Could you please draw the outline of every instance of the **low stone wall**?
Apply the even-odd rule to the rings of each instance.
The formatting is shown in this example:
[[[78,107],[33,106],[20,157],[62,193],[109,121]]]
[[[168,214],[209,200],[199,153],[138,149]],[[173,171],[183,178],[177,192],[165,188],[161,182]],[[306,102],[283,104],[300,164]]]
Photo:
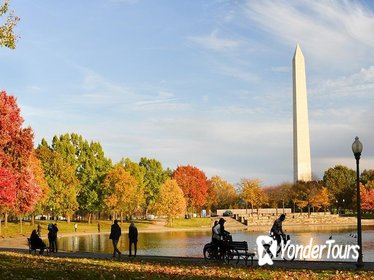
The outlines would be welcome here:
[[[290,225],[320,225],[329,224],[333,225],[342,224],[355,224],[357,220],[355,217],[342,217],[338,215],[334,214],[326,213],[312,213],[309,217],[307,213],[299,214],[301,213],[293,213],[286,215],[285,226]],[[254,225],[267,225],[271,226],[277,217],[272,215],[256,215],[258,214],[250,215],[243,215],[235,214],[233,218],[245,225],[249,226]]]
[[[288,214],[289,214],[292,212],[291,208],[259,208],[258,211],[260,215],[279,215],[283,213]],[[222,216],[225,211],[230,211],[234,214],[238,214],[243,215],[250,214],[252,213],[252,209],[217,209],[217,214],[218,216]],[[257,209],[253,209],[253,214],[256,214],[257,216]]]

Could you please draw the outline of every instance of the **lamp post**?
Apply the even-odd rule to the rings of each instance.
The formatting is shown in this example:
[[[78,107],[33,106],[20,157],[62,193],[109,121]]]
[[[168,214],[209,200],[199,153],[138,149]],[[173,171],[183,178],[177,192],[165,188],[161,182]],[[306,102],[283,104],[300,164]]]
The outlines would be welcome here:
[[[362,245],[362,237],[361,216],[361,200],[360,196],[359,167],[359,162],[362,150],[363,150],[363,146],[358,137],[356,136],[354,141],[352,145],[352,149],[354,156],[356,160],[356,171],[357,203],[357,233],[359,250],[358,253],[358,257],[356,266],[359,268],[364,266],[363,262]]]

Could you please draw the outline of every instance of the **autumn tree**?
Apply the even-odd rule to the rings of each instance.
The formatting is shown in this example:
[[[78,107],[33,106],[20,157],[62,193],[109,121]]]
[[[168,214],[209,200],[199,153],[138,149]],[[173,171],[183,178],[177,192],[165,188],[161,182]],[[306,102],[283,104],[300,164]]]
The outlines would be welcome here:
[[[365,186],[368,182],[373,181],[374,181],[374,169],[370,169],[366,170],[366,169],[361,173],[360,180]]]
[[[303,208],[307,207],[308,214],[309,218],[311,213],[311,209],[313,206],[313,202],[320,188],[319,182],[314,180],[312,181],[299,181],[293,185],[292,189],[296,197],[295,203],[300,209],[302,213],[303,209]],[[318,203],[314,203],[315,206]]]
[[[261,181],[258,179],[247,179],[245,178],[240,181],[239,185],[240,191],[240,195],[245,202],[249,204],[250,204],[252,210],[251,215],[253,214],[254,207],[258,209],[263,205],[267,203],[268,203],[268,198],[261,186]],[[257,214],[259,214],[258,212],[257,210]]]
[[[280,188],[277,186],[270,186],[272,187],[268,187],[264,188],[264,192],[265,192],[268,198],[268,203],[271,208],[275,208],[276,210],[276,215],[278,215],[278,211],[279,197],[278,193]]]
[[[238,195],[233,185],[232,185],[225,180],[217,176],[213,176],[208,182],[209,186],[208,191],[209,195],[207,199],[209,201],[215,198],[211,206],[213,211],[220,209],[225,209],[232,208],[238,200]],[[209,189],[212,188],[212,190]]]
[[[147,215],[150,207],[155,201],[158,195],[161,185],[165,182],[168,177],[168,171],[163,169],[161,162],[155,159],[149,159],[143,156],[140,160],[139,165],[145,170],[144,179],[144,202],[145,214]]]
[[[361,206],[362,210],[369,212],[370,212],[374,211],[374,188],[367,188],[362,185],[360,185],[361,197]]]
[[[16,99],[14,96],[10,96],[4,91],[0,91],[0,98],[0,168],[6,169],[14,176],[15,182],[16,199],[13,205],[7,210],[12,210],[15,214],[20,215],[32,212],[38,200],[41,193],[40,187],[35,180],[34,175],[32,171],[30,159],[33,151],[33,133],[30,127],[22,128],[23,120],[20,114],[20,110],[16,103]]]
[[[137,182],[135,178],[122,166],[116,165],[106,176],[103,185],[105,189],[106,195],[104,200],[107,206],[108,210],[112,212],[113,220],[119,213],[122,221],[123,221],[123,215],[129,216],[133,214],[134,211],[137,207]]]
[[[79,210],[82,215],[88,214],[88,222],[91,223],[91,218],[94,213],[103,210],[104,204],[104,194],[102,191],[102,186],[105,175],[110,169],[112,165],[110,160],[105,157],[104,152],[100,143],[91,141],[90,143],[81,136],[75,133],[71,133],[53,137],[51,149],[60,154],[67,164],[72,166],[79,181],[79,190],[77,200],[79,204]]]
[[[43,141],[38,147],[36,151],[38,158],[41,162],[43,169],[49,188],[49,195],[45,207],[51,210],[51,214],[55,216],[65,215],[69,223],[72,216],[78,208],[77,195],[79,191],[79,182],[76,176],[74,168],[63,159],[61,155],[50,148],[45,141]]]
[[[155,204],[155,208],[157,213],[166,215],[168,220],[168,224],[172,226],[173,219],[184,213],[186,210],[186,203],[182,189],[178,185],[176,180],[172,179],[167,179],[161,186],[159,194]]]
[[[329,191],[331,195],[332,200],[345,201],[346,205],[353,207],[353,198],[355,194],[355,187],[356,175],[355,171],[342,165],[338,165],[333,168],[329,168],[324,174],[323,180],[325,185]]]
[[[289,204],[292,200],[292,196],[291,194],[292,190],[292,186],[293,184],[288,182],[284,182],[279,185],[270,187],[263,188],[268,197],[269,201],[269,206],[275,208],[276,208],[276,212],[278,215],[278,208],[282,208],[282,211],[284,214],[286,205],[290,205]]]
[[[17,37],[14,33],[14,28],[19,20],[20,19],[16,16],[15,16],[13,12],[9,12],[9,1],[5,0],[1,6],[0,4],[0,17],[6,16],[4,17],[6,18],[4,23],[0,24],[0,46],[4,46],[11,49],[14,49],[16,45]]]
[[[136,187],[136,195],[134,198],[134,204],[137,207],[133,210],[140,210],[142,205],[144,205],[145,200],[144,193],[144,179],[146,171],[144,166],[141,166],[137,163],[132,161],[128,158],[124,159],[122,159],[120,163],[130,175],[134,177],[136,181],[137,186]]]
[[[2,168],[0,168],[0,208],[3,209],[7,209],[13,207],[14,203],[16,199],[16,188],[15,179],[16,179],[12,172],[8,169]]]
[[[207,198],[206,207],[209,212],[207,212],[211,215],[213,210],[215,212],[217,209],[218,201],[218,197],[217,192],[213,185],[211,180],[208,180],[207,183]]]
[[[41,191],[38,201],[36,205],[33,213],[45,213],[47,209],[46,208],[50,190],[48,184],[48,183],[45,177],[44,172],[41,161],[37,158],[36,151],[34,150],[30,158],[30,167],[34,176],[34,178],[38,186],[40,187]],[[32,217],[32,224],[34,224],[34,214]]]
[[[196,167],[189,165],[185,166],[178,166],[174,172],[172,176],[177,182],[178,186],[180,186],[183,191],[187,206],[187,211],[197,211],[206,205],[208,192],[208,188],[207,179],[205,173]]]
[[[0,167],[0,213],[4,213],[9,210],[13,208],[16,200],[16,179],[13,173],[8,169]],[[2,217],[0,214],[0,234],[1,232],[1,223]]]
[[[365,185],[365,187],[367,190],[374,189],[374,180],[370,180],[372,181],[368,181]]]
[[[330,198],[330,194],[327,188],[323,186],[321,186],[312,192],[311,191],[310,203],[312,207],[316,207],[318,209],[323,209],[325,214],[326,214],[326,210],[327,208],[330,204],[331,199]]]

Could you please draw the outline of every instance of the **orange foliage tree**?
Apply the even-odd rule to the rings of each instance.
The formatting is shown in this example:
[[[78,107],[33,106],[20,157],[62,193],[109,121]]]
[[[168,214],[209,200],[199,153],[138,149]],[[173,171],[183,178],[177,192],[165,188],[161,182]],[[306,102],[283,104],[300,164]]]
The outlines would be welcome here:
[[[374,210],[374,188],[366,188],[361,185],[360,192],[361,190],[361,208],[366,211],[371,212]]]
[[[178,166],[176,170],[173,172],[172,176],[177,182],[183,191],[186,200],[187,206],[187,210],[191,211],[195,211],[200,209],[206,205],[208,193],[208,189],[207,178],[204,172],[197,168],[189,165],[185,166]]]
[[[131,174],[125,170],[123,166],[116,166],[107,174],[103,184],[105,191],[106,195],[104,200],[108,208],[113,214],[113,220],[119,212],[120,213],[121,221],[123,221],[123,214],[127,215],[131,215],[138,205],[137,190],[137,182],[135,178]]]
[[[238,199],[238,195],[234,187],[230,183],[223,179],[218,176],[213,176],[209,181],[209,187],[208,191],[209,193],[208,202],[211,201],[211,207],[213,211],[220,209],[226,209],[233,208]]]
[[[159,214],[163,214],[167,216],[169,225],[172,225],[173,219],[177,217],[178,215],[183,214],[186,210],[186,203],[182,189],[177,184],[176,180],[168,179],[161,185],[158,197],[155,204],[155,209]]]

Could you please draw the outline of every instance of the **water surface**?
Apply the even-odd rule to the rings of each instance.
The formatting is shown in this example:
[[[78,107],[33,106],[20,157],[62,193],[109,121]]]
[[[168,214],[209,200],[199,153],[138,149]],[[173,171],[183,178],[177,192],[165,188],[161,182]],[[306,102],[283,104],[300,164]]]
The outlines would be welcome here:
[[[138,255],[183,256],[202,257],[202,251],[205,244],[211,241],[211,231],[175,231],[173,232],[165,232],[139,233],[138,251]],[[287,233],[291,235],[292,244],[308,245],[312,237],[313,239],[313,244],[325,244],[326,240],[334,239],[338,245],[357,245],[357,236],[356,229],[350,226],[336,227],[317,226],[305,228],[301,227],[297,228],[288,228]],[[111,254],[113,251],[112,244],[108,234],[91,234],[93,235],[72,236],[59,238],[58,242],[60,250],[71,251],[106,253]],[[362,231],[364,261],[374,261],[374,226],[364,226]],[[246,231],[232,231],[233,239],[239,241],[247,241],[250,251],[257,252],[256,239],[259,235],[266,235],[267,232]],[[123,233],[118,246],[123,253],[128,254],[128,235]],[[322,259],[326,259],[325,255]],[[354,261],[350,259],[347,261]]]

